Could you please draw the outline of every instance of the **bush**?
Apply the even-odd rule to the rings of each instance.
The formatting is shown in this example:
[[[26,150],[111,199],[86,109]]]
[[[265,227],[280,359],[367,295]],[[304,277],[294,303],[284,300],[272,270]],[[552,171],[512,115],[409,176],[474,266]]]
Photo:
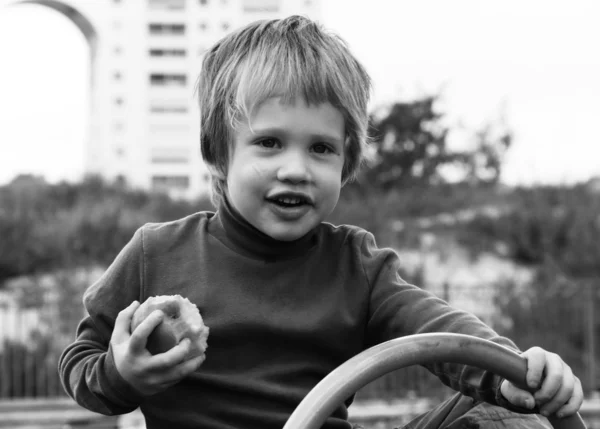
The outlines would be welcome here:
[[[52,271],[58,269],[99,264],[107,266],[130,239],[137,228],[148,222],[159,222],[177,219],[198,211],[212,208],[211,202],[204,199],[194,201],[174,200],[163,194],[154,194],[107,183],[98,178],[91,177],[78,184],[61,183],[53,186],[34,178],[21,178],[0,189],[0,242],[0,283],[11,277]]]

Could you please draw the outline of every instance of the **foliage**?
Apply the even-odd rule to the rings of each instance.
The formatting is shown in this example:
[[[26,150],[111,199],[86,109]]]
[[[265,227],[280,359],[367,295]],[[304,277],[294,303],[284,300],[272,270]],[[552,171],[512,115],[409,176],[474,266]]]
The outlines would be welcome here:
[[[363,228],[374,234],[379,245],[395,247],[411,247],[418,239],[422,232],[415,224],[424,218],[432,218],[438,216],[454,216],[458,213],[471,211],[475,212],[483,208],[493,206],[505,206],[512,203],[512,194],[498,186],[443,183],[429,186],[413,186],[386,191],[376,190],[368,190],[358,187],[343,187],[339,203],[327,220],[335,224],[352,224]],[[399,222],[404,225],[401,231],[395,230],[394,224]],[[452,225],[450,233],[452,234],[460,227]]]
[[[527,288],[520,288],[510,282],[498,286],[497,303],[502,315],[511,322],[498,329],[513,340],[524,349],[535,345],[559,353],[581,378],[584,386],[588,390],[600,388],[600,380],[586,379],[590,349],[587,339],[589,335],[600,337],[600,321],[593,322],[592,314],[600,299],[600,196],[583,183],[575,186],[524,188],[514,190],[512,207],[498,218],[478,217],[469,226],[467,235],[463,236],[463,242],[492,243],[502,243],[509,257],[518,263],[536,267],[537,276]],[[594,358],[599,366],[600,362],[597,354]]]
[[[598,338],[600,331],[599,319],[592,323],[591,314],[597,306],[594,301],[598,302],[598,278],[586,281],[565,277],[560,268],[551,264],[547,264],[539,268],[537,276],[532,283],[525,288],[519,288],[512,281],[499,286],[496,297],[496,304],[502,312],[502,317],[510,323],[501,323],[496,326],[499,333],[513,339],[522,350],[537,346],[559,354],[581,380],[584,388],[588,392],[600,388],[600,378],[592,381],[588,376],[589,350],[588,337],[590,332]],[[600,360],[596,351],[596,367],[600,366]],[[591,300],[592,294],[596,294],[595,298]]]
[[[600,195],[592,192],[584,183],[572,186],[553,186],[530,188],[520,188],[513,190],[510,207],[504,207],[504,213],[497,218],[481,216],[475,219],[468,230],[468,238],[490,242],[503,242],[508,248],[509,257],[520,264],[537,265],[552,263],[559,267],[565,275],[576,278],[594,276],[600,276]]]
[[[21,177],[0,189],[0,244],[0,282],[15,276],[45,272],[67,267],[95,264],[108,265],[132,236],[136,229],[145,223],[172,220],[212,206],[208,200],[189,201],[174,200],[163,194],[155,194],[129,189],[119,185],[106,183],[97,177],[91,177],[78,184],[61,183],[56,185],[50,185],[39,179],[28,177]]]
[[[430,96],[408,102],[398,102],[386,107],[382,112],[376,112],[371,116],[370,133],[373,137],[372,146],[374,158],[371,165],[353,186],[361,186],[370,190],[377,189],[385,191],[413,186],[433,185],[456,182],[468,183],[472,185],[487,184],[498,184],[501,174],[502,160],[512,141],[512,133],[500,122],[486,124],[470,138],[474,143],[472,148],[458,150],[450,148],[448,140],[452,130],[445,123],[445,116],[434,108],[440,96]],[[454,173],[454,179],[448,172],[449,167]]]

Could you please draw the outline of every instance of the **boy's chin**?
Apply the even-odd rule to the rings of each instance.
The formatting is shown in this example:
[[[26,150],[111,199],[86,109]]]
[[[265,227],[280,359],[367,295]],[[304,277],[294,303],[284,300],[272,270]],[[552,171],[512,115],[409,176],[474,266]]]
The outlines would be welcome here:
[[[308,227],[295,229],[296,228],[278,229],[271,229],[267,231],[262,231],[267,235],[276,240],[290,242],[301,238],[314,228],[313,226],[309,228]]]

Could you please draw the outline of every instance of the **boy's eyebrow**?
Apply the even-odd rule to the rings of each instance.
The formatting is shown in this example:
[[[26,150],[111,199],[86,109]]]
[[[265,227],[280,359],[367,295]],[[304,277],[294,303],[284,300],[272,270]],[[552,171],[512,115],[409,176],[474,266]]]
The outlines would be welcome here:
[[[285,130],[277,127],[269,127],[261,128],[251,127],[251,135],[267,134],[278,135],[286,135],[289,133]],[[326,133],[312,133],[309,135],[311,139],[331,141],[340,143],[345,141],[345,135],[337,135]]]

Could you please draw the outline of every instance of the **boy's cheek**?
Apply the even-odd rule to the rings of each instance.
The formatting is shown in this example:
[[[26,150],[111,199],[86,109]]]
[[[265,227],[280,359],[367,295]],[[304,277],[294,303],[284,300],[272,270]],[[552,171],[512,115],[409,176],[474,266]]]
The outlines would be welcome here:
[[[252,163],[250,167],[251,171],[253,175],[259,178],[265,178],[269,176],[269,171],[267,167],[258,163]]]

